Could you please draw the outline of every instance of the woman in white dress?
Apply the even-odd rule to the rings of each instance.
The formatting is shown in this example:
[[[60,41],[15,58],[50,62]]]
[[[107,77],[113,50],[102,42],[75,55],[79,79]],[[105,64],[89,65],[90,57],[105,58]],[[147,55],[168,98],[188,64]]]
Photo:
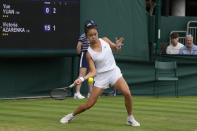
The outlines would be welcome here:
[[[60,121],[60,122],[64,124],[69,122],[77,115],[92,107],[96,102],[99,97],[105,89],[109,87],[109,85],[111,85],[122,93],[125,99],[125,105],[128,115],[127,121],[127,125],[136,126],[140,126],[140,123],[135,120],[132,111],[132,97],[128,86],[124,78],[123,77],[119,68],[116,64],[114,57],[112,53],[112,50],[119,52],[121,48],[124,38],[122,37],[119,39],[116,38],[116,44],[111,41],[106,37],[102,38],[98,38],[98,31],[97,27],[95,23],[87,22],[85,25],[84,31],[88,40],[90,41],[90,46],[86,55],[86,58],[89,64],[89,72],[86,76],[78,78],[75,82],[74,81],[75,85],[81,84],[84,80],[86,80],[90,77],[94,77],[94,82],[95,82],[90,96],[87,102],[86,103],[81,105],[73,112],[63,117]]]

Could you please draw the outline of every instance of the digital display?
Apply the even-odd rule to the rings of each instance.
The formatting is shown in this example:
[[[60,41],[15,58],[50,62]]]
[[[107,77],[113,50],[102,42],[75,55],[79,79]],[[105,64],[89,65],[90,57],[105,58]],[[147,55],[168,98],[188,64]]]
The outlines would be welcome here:
[[[0,0],[0,50],[10,49],[13,50],[23,49],[34,50],[40,49],[42,50],[61,49],[63,50],[68,49],[72,49],[76,48],[76,43],[79,36],[80,26],[80,0]]]

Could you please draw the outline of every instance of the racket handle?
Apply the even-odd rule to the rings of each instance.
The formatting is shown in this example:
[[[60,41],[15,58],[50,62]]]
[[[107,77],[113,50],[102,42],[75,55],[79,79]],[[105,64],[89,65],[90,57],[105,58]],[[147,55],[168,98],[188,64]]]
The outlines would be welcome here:
[[[74,82],[73,84],[72,84],[68,87],[71,88],[75,86]]]

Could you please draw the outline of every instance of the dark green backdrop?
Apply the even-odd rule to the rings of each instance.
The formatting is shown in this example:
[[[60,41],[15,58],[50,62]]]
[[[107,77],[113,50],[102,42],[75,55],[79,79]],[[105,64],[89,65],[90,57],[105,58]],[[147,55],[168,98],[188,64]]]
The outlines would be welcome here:
[[[100,35],[98,36],[102,37],[106,36],[110,38],[112,41],[116,37],[121,37],[121,36],[125,37],[125,41],[124,44],[125,44],[121,53],[119,54],[115,54],[119,57],[123,57],[129,59],[135,60],[148,61],[148,56],[149,54],[147,48],[148,50],[147,21],[147,20],[145,12],[145,1],[143,0],[81,0],[81,27],[83,27],[83,22],[88,19],[92,19],[97,23],[99,30]]]

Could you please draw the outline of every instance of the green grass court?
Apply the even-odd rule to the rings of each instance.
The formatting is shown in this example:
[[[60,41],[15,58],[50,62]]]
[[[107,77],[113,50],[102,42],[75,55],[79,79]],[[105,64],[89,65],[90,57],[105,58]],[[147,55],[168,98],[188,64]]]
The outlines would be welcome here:
[[[77,106],[85,102],[88,99],[82,100],[75,100],[71,98],[64,100],[41,99],[21,100],[0,100],[0,131],[197,131],[197,97],[182,97],[178,98],[172,97],[162,97],[158,98],[148,97],[134,97],[134,110],[135,118],[141,123],[141,127],[133,127],[125,125],[127,114],[124,105],[124,100],[122,96],[116,97],[100,97],[100,98],[95,106],[89,110],[77,116],[71,123],[67,124],[60,124],[59,121],[62,116],[73,111]]]

